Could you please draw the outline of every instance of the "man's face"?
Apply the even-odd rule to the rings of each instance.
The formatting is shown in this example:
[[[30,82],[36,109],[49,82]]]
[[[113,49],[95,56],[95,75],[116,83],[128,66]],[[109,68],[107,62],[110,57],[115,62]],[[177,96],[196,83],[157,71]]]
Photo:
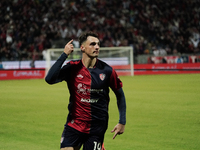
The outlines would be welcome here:
[[[81,45],[81,49],[83,53],[84,53],[89,57],[93,57],[91,58],[98,57],[99,53],[100,45],[99,39],[95,37],[91,36],[88,36],[86,41]]]

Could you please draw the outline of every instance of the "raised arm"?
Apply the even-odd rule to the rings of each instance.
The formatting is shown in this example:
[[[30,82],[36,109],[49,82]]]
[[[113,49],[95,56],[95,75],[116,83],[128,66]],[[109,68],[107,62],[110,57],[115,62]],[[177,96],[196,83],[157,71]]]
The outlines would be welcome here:
[[[62,65],[68,56],[69,55],[73,52],[74,48],[72,42],[74,41],[72,40],[68,42],[65,46],[64,51],[60,57],[58,59],[53,65],[50,69],[46,77],[45,76],[45,80],[48,84],[52,84],[57,83],[62,81],[62,78],[59,77],[59,75]]]

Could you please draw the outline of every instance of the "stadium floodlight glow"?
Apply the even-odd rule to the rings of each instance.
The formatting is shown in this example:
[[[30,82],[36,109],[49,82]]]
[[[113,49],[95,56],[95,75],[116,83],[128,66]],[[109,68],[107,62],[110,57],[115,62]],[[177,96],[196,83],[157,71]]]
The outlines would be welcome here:
[[[133,47],[129,46],[125,46],[123,47],[102,47],[100,48],[100,52],[98,58],[102,60],[114,68],[118,74],[119,75],[129,75],[133,76],[134,74],[133,51]],[[58,58],[64,50],[64,48],[51,48],[46,51],[46,73],[47,73],[51,66]],[[70,54],[65,63],[62,64],[65,64],[71,60],[76,60],[81,59],[82,53],[80,49],[81,48],[74,48],[74,49],[73,53]]]

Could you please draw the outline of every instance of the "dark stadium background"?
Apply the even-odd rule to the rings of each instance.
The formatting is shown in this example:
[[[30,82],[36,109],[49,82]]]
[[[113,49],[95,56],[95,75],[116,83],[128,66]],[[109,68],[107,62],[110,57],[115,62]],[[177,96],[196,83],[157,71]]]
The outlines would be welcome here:
[[[200,62],[200,1],[196,0],[175,0],[171,1],[159,0],[108,0],[32,0],[28,1],[24,0],[1,0],[0,5],[0,69],[4,61],[21,61],[30,60],[31,67],[34,67],[34,62],[40,60],[44,60],[44,52],[50,48],[63,48],[67,41],[74,38],[74,46],[79,48],[78,37],[82,32],[90,30],[97,32],[99,36],[102,47],[125,46],[133,46],[134,64],[151,64],[176,63],[179,56],[182,63],[196,63]],[[195,69],[199,69],[200,65],[195,65]]]

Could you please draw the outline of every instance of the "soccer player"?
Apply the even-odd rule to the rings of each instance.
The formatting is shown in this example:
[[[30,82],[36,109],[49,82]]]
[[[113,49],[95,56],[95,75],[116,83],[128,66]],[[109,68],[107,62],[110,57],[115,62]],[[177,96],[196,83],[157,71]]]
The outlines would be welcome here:
[[[62,81],[66,81],[67,83],[70,95],[68,108],[69,112],[67,119],[61,139],[61,150],[79,150],[82,145],[84,150],[101,150],[103,143],[104,139],[104,135],[107,129],[108,123],[108,107],[110,99],[109,96],[109,87],[112,89],[116,96],[119,113],[119,121],[112,131],[110,131],[114,133],[113,139],[118,135],[123,133],[125,128],[126,120],[126,107],[125,96],[122,87],[122,83],[114,69],[104,62],[97,58],[99,54],[100,48],[100,42],[96,33],[92,32],[87,32],[82,34],[79,38],[80,48],[82,52],[82,60],[70,61],[64,65],[63,64],[67,57],[73,52],[74,48],[72,44],[73,40],[69,41],[65,46],[64,51],[55,63],[51,68],[45,78],[46,82],[50,84],[54,84]]]

